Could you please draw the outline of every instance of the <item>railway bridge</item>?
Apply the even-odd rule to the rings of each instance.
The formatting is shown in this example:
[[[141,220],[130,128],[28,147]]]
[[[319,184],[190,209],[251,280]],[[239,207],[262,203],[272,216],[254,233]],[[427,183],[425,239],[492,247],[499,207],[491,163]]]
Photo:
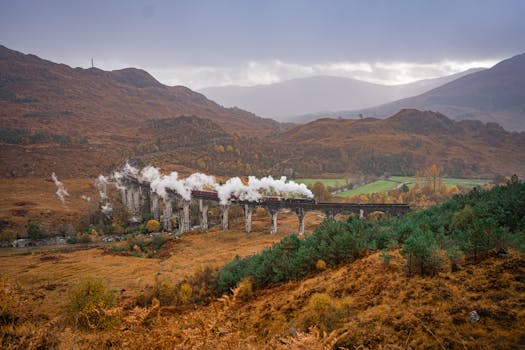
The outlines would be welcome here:
[[[298,234],[303,236],[305,213],[312,211],[321,211],[328,219],[334,219],[339,214],[355,214],[362,217],[376,211],[383,212],[393,216],[401,216],[410,210],[409,204],[392,204],[388,203],[368,204],[346,203],[319,203],[312,200],[298,198],[286,199],[278,197],[264,197],[259,201],[245,201],[233,199],[227,204],[221,204],[217,192],[213,191],[192,191],[190,200],[184,198],[174,190],[166,189],[166,194],[162,196],[152,190],[150,183],[130,176],[125,176],[117,180],[122,202],[137,221],[143,221],[144,217],[149,216],[161,222],[164,230],[173,231],[172,218],[177,217],[179,225],[179,232],[184,233],[191,229],[190,206],[192,202],[198,203],[199,227],[203,229],[208,229],[208,209],[211,202],[219,203],[219,207],[221,211],[221,225],[224,230],[229,230],[229,212],[231,205],[238,205],[244,210],[245,232],[251,232],[253,211],[258,207],[266,209],[270,216],[272,234],[277,233],[278,224],[277,219],[278,213],[282,210],[287,209],[295,213],[298,218]]]

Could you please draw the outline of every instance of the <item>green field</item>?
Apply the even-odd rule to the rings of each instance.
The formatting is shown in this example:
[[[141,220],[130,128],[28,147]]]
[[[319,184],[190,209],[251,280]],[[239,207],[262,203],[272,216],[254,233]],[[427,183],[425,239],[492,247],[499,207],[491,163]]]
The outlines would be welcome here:
[[[330,186],[331,187],[341,187],[347,184],[345,179],[321,179],[305,178],[301,178],[299,179],[295,179],[294,181],[298,183],[303,183],[308,186],[310,186],[317,182],[319,182],[323,183],[326,187]],[[349,177],[349,181],[351,182],[355,179]]]
[[[358,188],[336,194],[340,197],[346,197],[354,195],[367,194],[381,192],[386,192],[395,188],[402,183],[406,183],[410,187],[414,186],[417,177],[409,177],[393,176],[384,180],[379,180],[368,184]],[[448,186],[460,185],[464,187],[473,187],[488,184],[491,180],[470,179],[442,178],[443,183]]]
[[[400,184],[405,183],[410,187],[414,186],[416,181],[416,177],[402,176],[393,176],[386,179],[378,180],[357,188],[347,191],[335,194],[339,197],[346,197],[354,195],[367,194],[382,192],[386,192],[395,188]],[[477,186],[481,186],[490,183],[490,180],[474,179],[442,178],[443,183],[447,186],[451,186],[458,185],[471,188]],[[293,180],[299,183],[303,183],[310,186],[317,182],[322,182],[325,186],[335,188],[344,186],[347,183],[345,179],[324,179],[304,178],[303,178]],[[356,180],[353,178],[347,178],[351,182]]]
[[[375,181],[365,185],[348,191],[337,193],[337,197],[346,197],[354,195],[367,194],[382,192],[386,192],[393,189],[397,186],[402,182],[393,181],[393,180],[388,179],[386,180],[381,180]]]
[[[491,182],[490,180],[478,179],[470,179],[448,178],[442,178],[442,182],[447,186],[460,185],[466,187],[472,187],[485,185]],[[416,181],[416,177],[409,177],[393,176],[388,179],[400,183],[404,182],[409,184],[410,187]]]

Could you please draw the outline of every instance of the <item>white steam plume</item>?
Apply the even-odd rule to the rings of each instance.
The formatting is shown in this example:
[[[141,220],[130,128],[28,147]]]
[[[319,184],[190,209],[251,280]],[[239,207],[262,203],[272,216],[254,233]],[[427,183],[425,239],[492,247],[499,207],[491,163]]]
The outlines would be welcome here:
[[[299,184],[292,181],[288,181],[284,176],[279,179],[275,179],[270,176],[259,179],[251,175],[246,185],[240,178],[236,177],[230,179],[223,184],[219,185],[213,176],[200,173],[195,173],[184,179],[179,179],[177,172],[173,172],[168,175],[163,175],[158,168],[152,166],[148,166],[140,170],[127,163],[122,169],[114,173],[114,177],[117,183],[117,188],[122,188],[124,178],[128,176],[143,182],[149,183],[152,191],[164,198],[168,197],[168,191],[173,191],[186,200],[191,200],[191,190],[216,190],[221,204],[226,204],[235,199],[247,201],[258,201],[265,195],[292,196],[298,196],[312,198],[314,194],[303,184]]]
[[[236,198],[240,200],[253,201],[259,200],[262,196],[258,191],[246,185],[242,182],[240,178],[235,177],[228,180],[225,184],[216,186],[217,190],[219,199],[221,204],[228,204],[232,199]]]
[[[191,200],[191,190],[208,189],[214,190],[216,186],[216,182],[214,177],[200,173],[195,173],[184,179],[178,179],[178,172],[173,172],[168,175],[161,175],[161,174],[158,168],[149,165],[140,172],[139,180],[149,182],[152,190],[165,199],[167,195],[167,190],[172,190],[186,200]]]
[[[184,185],[193,190],[199,190],[206,189],[215,190],[217,184],[214,176],[212,176],[200,173],[195,173],[184,179]]]
[[[248,186],[254,190],[259,191],[263,191],[269,195],[297,195],[304,196],[309,198],[313,198],[313,193],[307,188],[305,184],[298,184],[293,181],[286,182],[287,178],[284,176],[277,180],[270,176],[259,179],[253,176],[249,176]]]
[[[138,178],[139,174],[139,169],[135,167],[134,167],[127,162],[126,162],[124,166],[119,170],[113,173],[113,177],[116,181],[116,185],[117,189],[121,190],[125,189],[125,184],[123,184],[123,179],[126,177]]]
[[[109,181],[108,178],[102,175],[99,175],[99,176],[95,182],[95,186],[99,194],[101,201],[107,199],[107,185]]]
[[[159,178],[160,178],[161,174],[158,168],[152,166],[148,166],[144,168],[140,171],[139,181],[140,180],[150,182],[150,183],[155,180]]]
[[[191,198],[191,190],[185,186],[184,181],[178,179],[178,173],[174,171],[168,175],[162,175],[152,181],[150,185],[152,190],[164,198],[167,198],[168,192],[166,191],[170,190],[174,191],[184,199],[189,201]]]
[[[113,208],[109,200],[109,198],[107,194],[107,186],[109,182],[108,178],[102,175],[99,175],[99,176],[95,182],[95,186],[99,194],[100,198],[100,208],[102,212],[103,213],[109,218],[113,210]]]
[[[126,163],[123,168],[123,172],[134,176],[137,176],[139,172],[139,169],[131,165],[127,162]]]
[[[102,213],[106,215],[108,217],[110,217],[113,210],[113,208],[110,202],[109,201],[102,205],[101,204],[101,209]]]
[[[65,204],[65,197],[68,196],[69,196],[69,194],[65,188],[63,183],[60,181],[58,179],[55,173],[53,172],[51,175],[51,177],[57,187],[56,195],[57,195],[63,204]]]

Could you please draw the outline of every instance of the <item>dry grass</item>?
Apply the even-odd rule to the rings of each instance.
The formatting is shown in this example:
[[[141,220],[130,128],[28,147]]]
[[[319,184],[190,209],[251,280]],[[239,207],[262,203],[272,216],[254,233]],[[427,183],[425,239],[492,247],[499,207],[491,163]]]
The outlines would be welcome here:
[[[84,218],[90,208],[97,205],[98,197],[93,185],[95,180],[91,178],[71,179],[61,179],[70,195],[64,205],[55,194],[57,188],[50,177],[46,179],[35,178],[0,179],[0,192],[2,196],[0,203],[0,218],[12,224],[19,235],[23,235],[25,226],[29,219],[52,228],[56,228],[60,225],[79,221]],[[91,197],[91,202],[82,199],[82,195]]]
[[[232,231],[222,231],[217,228],[213,228],[207,232],[198,231],[186,234],[165,248],[163,254],[169,256],[164,259],[150,259],[122,256],[106,253],[101,249],[79,250],[67,253],[53,252],[37,252],[25,255],[20,255],[11,253],[0,255],[0,274],[20,284],[25,291],[39,299],[34,311],[52,318],[63,313],[63,299],[71,287],[86,277],[100,277],[106,280],[113,289],[118,291],[119,299],[132,298],[148,285],[153,285],[157,274],[161,274],[176,281],[189,276],[203,266],[217,267],[232,259],[237,255],[244,256],[254,254],[280,240],[285,236],[296,229],[297,219],[294,214],[281,214],[279,224],[279,234],[269,235],[269,217],[253,216],[253,232],[249,234],[242,232],[243,224],[242,220],[232,223]],[[307,230],[311,230],[322,218],[311,213],[308,217]]]
[[[392,257],[388,265],[383,264],[380,252],[335,269],[327,269],[303,280],[256,292],[248,298],[225,296],[207,306],[162,306],[154,300],[150,307],[139,307],[134,302],[136,296],[148,285],[152,286],[159,272],[164,279],[178,281],[205,265],[220,265],[237,255],[243,256],[255,253],[292,231],[298,221],[293,216],[282,214],[279,235],[269,236],[268,218],[257,217],[254,222],[255,232],[248,234],[241,232],[242,222],[233,223],[233,230],[228,232],[213,230],[185,235],[168,249],[172,255],[166,259],[146,259],[105,254],[99,249],[70,252],[10,256],[0,257],[1,274],[11,281],[24,305],[20,310],[23,316],[17,325],[2,325],[4,346],[23,344],[34,347],[47,339],[60,348],[100,349],[104,348],[213,349],[275,349],[325,349],[341,346],[347,348],[419,349],[424,348],[457,348],[502,349],[519,348],[525,337],[525,258],[517,254],[509,258],[495,256],[477,265],[463,265],[457,273],[441,272],[435,278],[407,277],[404,268],[405,263],[398,251],[388,252]],[[96,276],[106,280],[117,296],[121,325],[118,331],[80,332],[70,328],[62,319],[69,289],[86,276]],[[344,309],[331,324],[332,333],[322,333],[311,311],[311,299],[317,293],[328,296],[328,304]],[[480,315],[479,322],[470,322],[469,313],[475,310]],[[314,225],[319,218],[315,215],[308,217],[308,225]]]

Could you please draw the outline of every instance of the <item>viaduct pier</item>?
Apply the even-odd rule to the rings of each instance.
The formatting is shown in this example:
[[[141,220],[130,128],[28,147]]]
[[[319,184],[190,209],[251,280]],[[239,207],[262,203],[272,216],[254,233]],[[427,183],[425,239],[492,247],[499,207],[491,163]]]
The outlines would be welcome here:
[[[391,204],[387,203],[371,204],[343,203],[319,203],[308,199],[298,198],[264,197],[258,201],[247,201],[232,199],[226,204],[221,204],[217,191],[192,190],[190,200],[184,198],[174,190],[166,189],[166,193],[162,196],[152,190],[150,183],[131,176],[125,176],[117,179],[117,187],[120,191],[122,202],[137,222],[144,221],[144,218],[149,217],[161,222],[164,230],[173,231],[173,219],[177,217],[179,234],[191,230],[190,206],[192,202],[198,204],[198,219],[200,229],[208,229],[208,210],[210,203],[216,202],[221,212],[221,225],[224,230],[229,230],[229,210],[232,205],[239,205],[244,212],[245,232],[251,232],[252,224],[252,215],[255,209],[259,207],[266,209],[270,216],[272,234],[277,233],[278,225],[278,212],[286,209],[296,214],[298,218],[298,234],[303,236],[305,213],[312,211],[321,211],[328,219],[334,219],[339,214],[355,214],[363,217],[373,212],[379,211],[394,216],[400,216],[408,212],[410,208],[408,204]]]

